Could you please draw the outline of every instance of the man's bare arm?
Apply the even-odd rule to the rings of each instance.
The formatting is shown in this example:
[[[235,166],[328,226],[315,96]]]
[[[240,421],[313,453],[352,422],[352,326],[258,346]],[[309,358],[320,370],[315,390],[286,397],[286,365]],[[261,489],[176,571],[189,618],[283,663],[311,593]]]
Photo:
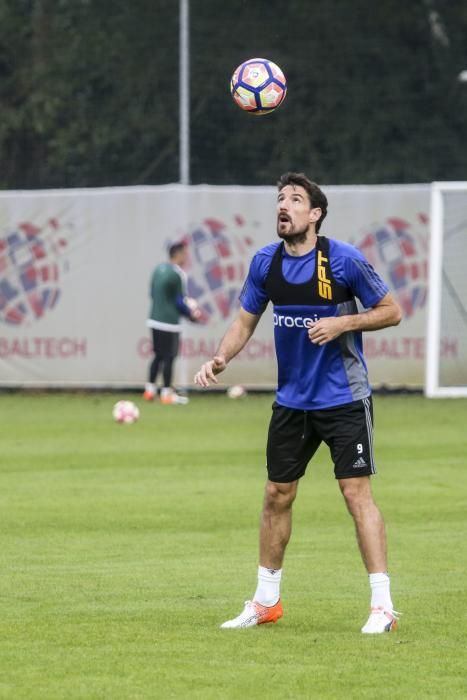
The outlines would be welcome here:
[[[323,318],[316,322],[311,324],[308,333],[311,342],[318,345],[323,345],[341,335],[342,333],[350,331],[373,331],[399,324],[402,318],[402,312],[400,307],[389,292],[372,308],[364,312],[357,314]]]
[[[261,316],[252,314],[241,308],[239,314],[228,329],[219,346],[213,359],[203,364],[199,371],[195,374],[194,383],[206,388],[211,383],[218,383],[216,375],[223,371],[226,367],[229,361],[239,353],[244,347],[253,334]]]

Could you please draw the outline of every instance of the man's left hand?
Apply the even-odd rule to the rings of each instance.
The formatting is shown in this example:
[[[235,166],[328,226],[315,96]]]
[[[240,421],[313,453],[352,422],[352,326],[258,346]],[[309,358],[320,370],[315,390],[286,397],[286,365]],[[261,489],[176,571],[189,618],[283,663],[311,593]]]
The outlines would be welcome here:
[[[310,322],[308,330],[308,335],[311,342],[317,345],[323,345],[333,340],[341,335],[346,330],[345,325],[345,321],[343,317],[326,317],[314,322]]]

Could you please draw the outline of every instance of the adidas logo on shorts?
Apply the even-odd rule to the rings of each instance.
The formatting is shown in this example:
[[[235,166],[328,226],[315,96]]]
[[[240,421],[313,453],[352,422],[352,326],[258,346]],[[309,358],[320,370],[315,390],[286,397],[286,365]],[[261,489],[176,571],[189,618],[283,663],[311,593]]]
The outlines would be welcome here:
[[[352,466],[352,467],[356,469],[361,468],[367,467],[368,466],[364,458],[363,457],[359,457],[354,463]]]

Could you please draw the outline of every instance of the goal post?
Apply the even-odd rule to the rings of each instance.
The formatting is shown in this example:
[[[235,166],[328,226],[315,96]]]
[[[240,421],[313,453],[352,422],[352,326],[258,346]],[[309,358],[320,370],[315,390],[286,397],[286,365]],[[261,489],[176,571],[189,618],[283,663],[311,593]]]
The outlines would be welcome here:
[[[426,343],[425,396],[432,398],[444,398],[467,397],[467,182],[433,182],[431,188],[431,229],[430,236]]]

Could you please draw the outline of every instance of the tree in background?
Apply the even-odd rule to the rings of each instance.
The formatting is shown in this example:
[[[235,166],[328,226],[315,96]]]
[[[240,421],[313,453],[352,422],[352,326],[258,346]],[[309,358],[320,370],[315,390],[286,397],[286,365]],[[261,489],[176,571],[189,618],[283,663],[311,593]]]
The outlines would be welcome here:
[[[412,182],[465,178],[467,170],[466,126],[467,86],[456,78],[467,65],[467,6],[463,0],[415,0],[408,4],[397,0],[316,0],[312,4],[303,0],[262,0],[221,3],[216,0],[191,0],[191,174],[193,183],[232,184],[272,184],[282,170],[300,169],[326,184]],[[155,184],[178,181],[178,0],[18,0],[14,3],[0,0],[0,151],[1,161],[0,188],[25,188]],[[229,97],[229,77],[238,63],[255,56],[269,57],[281,66],[289,79],[289,95],[276,113],[260,117],[242,113]]]
[[[0,19],[0,58],[1,62],[0,105],[2,116],[0,127],[0,150],[2,162],[1,184],[3,188],[119,185],[177,180],[178,173],[176,158],[177,138],[178,17],[173,11],[173,2],[137,2],[77,0],[20,0],[14,3],[1,2]]]

